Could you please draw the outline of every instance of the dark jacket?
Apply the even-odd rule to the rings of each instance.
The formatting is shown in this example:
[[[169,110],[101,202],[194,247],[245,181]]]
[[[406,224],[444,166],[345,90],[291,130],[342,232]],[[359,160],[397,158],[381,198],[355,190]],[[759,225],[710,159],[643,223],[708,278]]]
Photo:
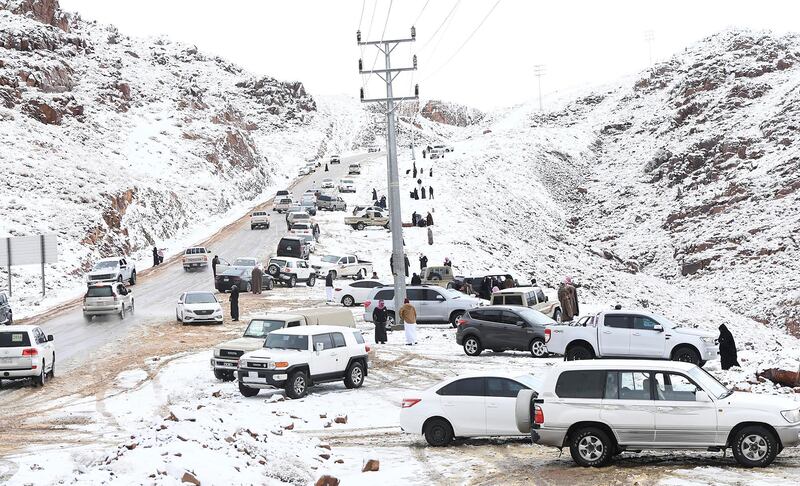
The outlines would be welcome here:
[[[411,285],[421,285],[421,279],[419,275],[415,274],[414,274],[411,279]]]
[[[376,306],[373,312],[373,321],[376,323],[384,323],[387,321],[388,311],[386,307],[381,309]]]
[[[427,215],[426,220],[427,226],[433,226],[434,223],[433,220],[432,214],[429,212]]]
[[[372,199],[374,200],[378,200],[377,193],[376,189],[373,188],[372,195]]]
[[[722,369],[725,370],[729,369],[734,366],[739,366],[737,351],[733,335],[724,324],[719,326],[720,333],[719,340],[719,348],[721,364]]]
[[[325,278],[325,286],[328,287],[333,287],[333,276],[331,272],[328,272],[328,273]]]
[[[427,267],[428,260],[427,256],[423,255],[419,258],[420,268],[421,272],[423,269]]]

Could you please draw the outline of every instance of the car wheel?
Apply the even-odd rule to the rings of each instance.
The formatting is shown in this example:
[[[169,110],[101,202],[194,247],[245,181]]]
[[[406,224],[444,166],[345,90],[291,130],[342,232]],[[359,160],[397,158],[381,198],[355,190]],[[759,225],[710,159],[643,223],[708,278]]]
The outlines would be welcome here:
[[[273,277],[278,275],[279,271],[279,267],[275,264],[270,264],[267,269],[268,274],[273,276]]]
[[[613,453],[614,446],[606,433],[598,428],[592,427],[586,427],[579,430],[572,435],[570,443],[570,452],[572,457],[576,464],[585,467],[599,467],[607,465],[610,461]]]
[[[91,322],[93,317],[91,314],[88,314],[84,313],[83,315],[85,320],[88,322]]]
[[[342,298],[341,303],[346,307],[351,307],[353,306],[355,302],[353,297],[349,295],[346,295]]]
[[[41,363],[41,370],[40,375],[35,378],[34,381],[34,386],[38,386],[43,387],[45,384],[47,380],[47,374],[45,368],[45,363],[44,359]]]
[[[673,351],[671,360],[675,361],[679,361],[683,362],[690,363],[697,365],[700,363],[700,358],[699,354],[695,349],[685,346],[683,346]]]
[[[238,386],[241,394],[246,397],[252,397],[257,396],[260,390],[258,388],[254,388],[248,387],[239,382]]]
[[[119,312],[119,317],[120,319],[124,319],[126,310],[124,304],[123,304]]]
[[[356,224],[356,229],[360,231],[365,229],[365,227],[364,223],[360,223],[362,222]]]
[[[287,286],[291,288],[295,286],[296,284],[296,276],[292,275],[287,283]]]
[[[49,374],[51,379],[55,378],[55,374],[56,364],[55,355],[53,352],[52,359],[51,368]]]
[[[470,336],[465,339],[463,346],[465,353],[469,356],[478,356],[482,351],[482,346],[479,339],[474,336]]]
[[[183,322],[180,316],[176,310],[176,320],[178,323],[182,323]]]
[[[742,466],[747,468],[758,467],[764,467],[772,463],[778,453],[778,443],[771,431],[762,426],[746,426],[736,433],[733,441],[732,448],[735,459]]]
[[[233,381],[235,378],[233,372],[234,371],[223,370],[219,370],[215,369],[214,372],[214,376],[218,379],[226,382],[229,381]]]
[[[265,286],[266,290],[273,290],[274,286],[274,280],[270,279],[267,279],[267,282]]]
[[[453,328],[454,328],[458,327],[458,321],[462,318],[464,311],[460,310],[458,310],[451,313],[450,318],[450,322]]]
[[[453,429],[449,422],[444,419],[436,418],[428,421],[425,426],[423,431],[425,438],[429,445],[436,447],[440,447],[448,445],[453,440]]]
[[[553,320],[560,323],[561,321],[562,323],[562,313],[560,309],[556,309],[553,314]]]
[[[593,359],[593,355],[592,351],[585,347],[586,346],[578,345],[572,347],[568,349],[565,355],[565,361],[584,360]]]
[[[545,344],[543,340],[539,338],[537,338],[531,341],[530,348],[530,352],[534,358],[540,358],[546,356],[547,352]]]
[[[131,277],[129,280],[130,285],[132,286],[136,284],[136,271],[134,270],[131,275]]]
[[[302,371],[294,371],[289,377],[285,386],[286,395],[293,399],[299,399],[306,395],[308,386],[306,373]]]
[[[351,364],[346,373],[344,381],[345,386],[349,389],[362,387],[364,378],[365,373],[363,364],[360,361],[356,361]]]
[[[313,275],[309,277],[307,281],[307,286],[310,287],[314,287],[316,281],[316,277]]]

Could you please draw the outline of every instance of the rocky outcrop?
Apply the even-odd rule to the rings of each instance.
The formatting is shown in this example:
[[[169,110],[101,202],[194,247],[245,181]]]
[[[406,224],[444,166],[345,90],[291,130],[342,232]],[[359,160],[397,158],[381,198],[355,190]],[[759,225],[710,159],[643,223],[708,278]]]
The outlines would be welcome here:
[[[68,13],[61,11],[58,0],[0,0],[0,9],[5,9],[17,14],[27,16],[33,18],[38,21],[58,28],[67,33],[70,29],[70,22],[71,18]]]
[[[271,77],[256,78],[236,83],[236,87],[241,89],[256,101],[261,111],[273,115],[282,115],[289,119],[303,118],[303,113],[316,111],[316,104],[312,97],[306,92],[302,82],[282,83]]]
[[[476,109],[453,103],[431,100],[426,103],[422,108],[421,113],[423,117],[435,122],[453,126],[466,127],[477,123],[485,117],[485,114]]]

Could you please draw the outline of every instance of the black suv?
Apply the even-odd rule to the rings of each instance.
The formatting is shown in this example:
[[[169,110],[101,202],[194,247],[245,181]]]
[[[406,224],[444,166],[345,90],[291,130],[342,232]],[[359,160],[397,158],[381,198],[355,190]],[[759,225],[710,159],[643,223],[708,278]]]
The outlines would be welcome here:
[[[308,260],[310,252],[308,247],[303,239],[298,237],[290,237],[288,236],[281,239],[278,244],[277,253],[277,257],[290,257]]]
[[[456,337],[457,344],[462,345],[466,354],[470,356],[477,356],[485,349],[490,349],[496,352],[511,350],[529,351],[533,357],[543,357],[547,355],[545,343],[545,326],[558,324],[540,312],[533,309],[514,306],[485,306],[467,311],[458,322]]]
[[[0,325],[12,325],[13,321],[12,311],[7,297],[5,293],[0,293]]]

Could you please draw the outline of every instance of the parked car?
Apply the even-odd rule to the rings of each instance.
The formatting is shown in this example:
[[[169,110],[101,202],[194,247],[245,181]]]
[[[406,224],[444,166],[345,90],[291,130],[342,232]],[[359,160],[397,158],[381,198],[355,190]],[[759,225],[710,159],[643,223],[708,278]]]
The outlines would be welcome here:
[[[311,223],[305,222],[295,222],[292,226],[288,234],[295,236],[303,238],[308,237],[313,240],[314,236],[313,227],[312,229]]]
[[[317,271],[319,275],[324,276],[333,271],[333,278],[352,277],[356,279],[362,279],[372,274],[373,270],[372,262],[359,259],[356,255],[348,254],[343,255],[326,255],[322,257],[318,263],[312,265]]]
[[[356,193],[355,183],[352,179],[348,179],[342,178],[344,179],[340,179],[337,187],[340,193]]]
[[[252,267],[231,266],[222,271],[218,270],[215,282],[215,288],[220,292],[229,292],[234,285],[237,286],[240,292],[250,292],[252,289]],[[262,289],[271,290],[274,286],[274,282],[266,274],[262,279]]]
[[[367,149],[368,153],[371,153],[378,152],[381,150],[376,146],[369,146]]]
[[[225,271],[229,268],[235,268],[245,270],[248,272],[252,272],[253,269],[257,266],[259,266],[259,259],[256,257],[249,256],[251,257],[238,257],[230,264],[224,263],[226,264],[221,263],[217,265],[217,275]]]
[[[424,436],[430,446],[446,446],[456,437],[496,437],[528,435],[528,432],[519,432],[514,415],[517,395],[522,390],[540,390],[543,381],[531,375],[520,375],[492,372],[487,374],[477,374],[463,375],[444,380],[423,391],[411,393],[408,398],[403,398],[401,403],[400,420],[401,429],[406,433]]]
[[[407,286],[406,291],[407,297],[416,309],[418,323],[450,323],[454,328],[462,317],[465,311],[481,305],[482,301],[476,298],[471,297],[454,290],[422,285],[420,286]],[[377,305],[378,300],[383,300],[388,311],[387,325],[395,326],[394,287],[377,287],[371,291],[364,303],[364,320],[372,323],[373,304]]]
[[[235,379],[234,373],[236,370],[239,358],[246,352],[254,351],[263,347],[267,334],[275,330],[300,326],[309,326],[322,325],[355,328],[356,326],[352,313],[344,309],[330,308],[307,308],[291,310],[291,313],[269,314],[253,317],[249,323],[242,337],[215,346],[213,352],[214,356],[211,360],[211,366],[217,379],[231,381]]]
[[[500,288],[503,289],[508,286],[507,281],[511,282],[512,287],[519,287],[518,282],[512,275],[501,273],[488,273],[481,276],[466,277],[464,276],[455,275],[452,281],[447,283],[447,288],[454,288],[458,291],[465,282],[472,286],[476,293],[480,290],[484,279],[487,277],[495,280]],[[485,298],[488,300],[488,296],[481,296]],[[502,303],[497,305],[503,305]]]
[[[349,165],[348,172],[349,175],[360,175],[361,171],[361,165],[357,163],[354,163]]]
[[[368,211],[375,211],[383,213],[386,211],[382,208],[377,206],[369,205],[357,205],[353,207],[352,215],[355,216],[362,215]]]
[[[212,292],[202,291],[189,291],[181,294],[177,302],[176,309],[176,320],[181,323],[186,324],[208,323],[223,324],[223,309],[216,297]]]
[[[131,285],[135,285],[136,281],[136,273],[135,264],[125,256],[119,256],[115,257],[105,258],[97,261],[87,276],[87,285],[104,282],[121,282],[126,281]]]
[[[256,211],[251,214],[250,221],[251,230],[258,228],[263,228],[270,229],[270,221],[271,219],[268,212],[264,211]]]
[[[335,188],[335,185],[333,179],[327,178],[326,178],[322,180],[321,187],[323,189],[331,189]]]
[[[560,303],[556,300],[550,301],[548,296],[546,296],[540,287],[516,287],[514,288],[504,289],[492,294],[490,301],[492,305],[505,305],[524,306],[533,308],[550,317],[557,322],[561,322],[562,313]]]
[[[382,212],[378,211],[367,211],[361,216],[345,217],[343,222],[357,230],[363,230],[368,226],[376,226],[383,227],[387,229],[389,228],[389,218],[384,216]]]
[[[271,258],[267,267],[267,274],[271,276],[276,282],[286,285],[288,287],[294,287],[299,282],[304,282],[310,287],[314,287],[316,280],[316,273],[314,269],[310,267],[307,261],[303,259],[288,257],[281,257],[277,258]]]
[[[279,242],[277,250],[277,257],[289,257],[308,260],[310,253],[310,249],[303,239],[295,236],[287,236],[282,238]]]
[[[46,335],[39,326],[27,325],[11,325],[0,328],[0,383],[4,380],[14,380],[32,378],[34,385],[44,386],[48,378],[54,377],[55,369],[55,355],[56,351],[52,335]]]
[[[368,373],[368,354],[370,350],[359,330],[330,326],[301,326],[273,331],[268,334],[263,349],[243,354],[239,361],[237,372],[239,390],[244,397],[256,396],[261,388],[284,388],[287,396],[294,399],[301,398],[306,395],[309,385],[342,380],[347,388],[361,388]]]
[[[627,450],[639,451],[645,449],[692,449],[722,451],[731,448],[736,462],[745,467],[763,467],[769,465],[782,449],[800,444],[800,403],[787,397],[739,392],[729,389],[706,371],[690,363],[641,360],[611,360],[601,361],[567,362],[555,365],[544,378],[542,387],[536,395],[528,391],[519,392],[515,409],[518,431],[530,434],[536,444],[560,448],[568,447],[575,463],[582,466],[601,467],[611,462],[612,457]]]
[[[463,347],[466,354],[470,356],[477,356],[485,349],[490,349],[496,352],[510,350],[529,351],[534,358],[546,357],[547,353],[545,342],[545,327],[557,323],[540,312],[530,308],[492,305],[472,309],[467,311],[457,323],[456,343]]]
[[[329,163],[332,165],[341,163],[341,159],[339,155],[332,155],[330,158]]]
[[[317,207],[321,210],[335,211],[338,210],[346,210],[347,206],[345,202],[341,197],[322,194],[317,199]]]
[[[428,266],[421,272],[420,277],[422,283],[426,285],[434,285],[444,287],[448,287],[448,283],[452,282],[454,278],[452,267],[448,266]]]
[[[11,325],[13,322],[13,314],[11,306],[9,302],[8,298],[5,293],[0,292],[0,325]]]
[[[120,282],[112,282],[110,283],[99,283],[90,285],[87,290],[84,296],[82,309],[84,318],[90,322],[94,316],[116,314],[120,319],[124,319],[127,312],[134,313],[135,305],[133,293]]]
[[[273,203],[273,211],[277,211],[279,213],[287,211],[289,207],[296,203],[290,197],[283,197],[278,199],[277,203]]]
[[[679,327],[664,317],[645,312],[614,310],[599,313],[584,326],[554,325],[547,326],[545,332],[547,349],[551,352],[565,356],[565,360],[576,360],[611,357],[668,359],[687,362],[702,366],[709,360],[720,359],[717,334],[701,330]]]
[[[188,271],[195,268],[207,268],[210,258],[210,250],[204,247],[190,247],[185,250],[182,259],[182,264],[185,271]]]
[[[339,302],[346,307],[350,307],[361,304],[367,299],[370,293],[374,288],[383,286],[385,285],[376,280],[359,280],[352,282],[335,282],[334,291],[334,301]]]
[[[303,176],[311,174],[313,171],[313,167],[305,166],[304,166],[299,169],[298,174],[299,176]]]
[[[287,228],[291,229],[292,225],[297,222],[311,222],[312,220],[311,216],[301,208],[296,209],[291,211],[286,212],[286,218]]]

